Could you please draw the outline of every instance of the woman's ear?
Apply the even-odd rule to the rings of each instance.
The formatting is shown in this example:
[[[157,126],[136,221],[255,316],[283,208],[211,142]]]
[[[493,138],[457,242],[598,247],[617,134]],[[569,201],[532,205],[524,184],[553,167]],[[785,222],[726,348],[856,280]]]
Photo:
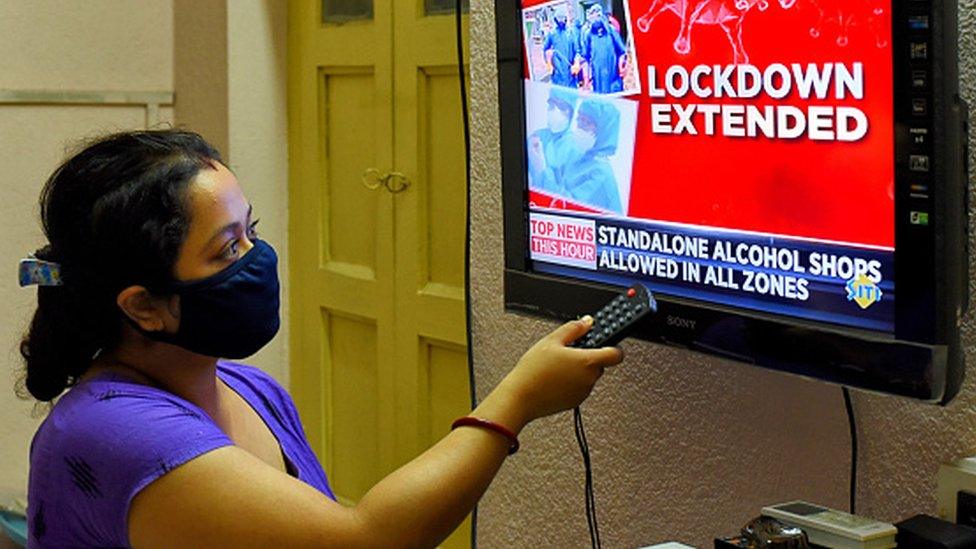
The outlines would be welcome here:
[[[161,304],[159,300],[153,297],[151,293],[143,286],[131,286],[122,290],[117,297],[117,304],[124,314],[146,332],[164,331],[167,325],[166,317],[169,312],[166,306]]]

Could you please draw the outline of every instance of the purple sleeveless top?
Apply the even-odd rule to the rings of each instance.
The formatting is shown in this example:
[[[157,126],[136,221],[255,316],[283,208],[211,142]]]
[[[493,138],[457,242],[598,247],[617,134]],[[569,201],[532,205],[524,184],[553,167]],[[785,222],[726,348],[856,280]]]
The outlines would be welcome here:
[[[105,373],[77,385],[60,398],[35,435],[31,444],[28,501],[29,547],[129,546],[127,517],[131,501],[142,488],[174,468],[207,452],[233,443],[201,408],[183,399],[160,389],[136,383],[111,373]],[[289,473],[335,500],[325,474],[307,440],[296,409],[289,395],[272,377],[254,367],[222,361],[217,364],[217,376],[245,400],[265,422],[280,444]]]

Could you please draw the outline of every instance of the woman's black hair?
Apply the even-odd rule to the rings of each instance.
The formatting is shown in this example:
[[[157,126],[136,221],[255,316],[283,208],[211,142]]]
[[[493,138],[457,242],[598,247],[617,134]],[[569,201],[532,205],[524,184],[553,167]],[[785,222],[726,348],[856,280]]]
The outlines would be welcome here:
[[[219,153],[197,133],[175,130],[155,130],[112,134],[91,143],[58,167],[44,185],[40,198],[41,219],[49,244],[35,252],[36,258],[60,263],[63,285],[38,287],[38,308],[19,349],[26,363],[26,389],[39,401],[51,401],[72,385],[88,370],[95,355],[118,344],[123,314],[115,302],[119,292],[130,285],[143,285],[151,291],[172,281],[175,264],[190,223],[186,197],[188,185],[201,169],[213,169],[221,159]]]

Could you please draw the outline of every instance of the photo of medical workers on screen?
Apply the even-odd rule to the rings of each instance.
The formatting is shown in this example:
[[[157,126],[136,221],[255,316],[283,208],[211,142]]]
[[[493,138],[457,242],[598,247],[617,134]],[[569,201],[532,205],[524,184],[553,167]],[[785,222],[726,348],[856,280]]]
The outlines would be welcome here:
[[[522,12],[526,52],[531,80],[603,95],[628,95],[640,92],[640,82],[628,23],[629,6],[625,0],[556,0],[524,8]]]
[[[610,214],[625,215],[630,191],[636,121],[636,102],[600,97],[557,86],[530,82],[526,83],[526,97],[530,106],[527,119],[528,127],[527,154],[529,189],[551,200],[539,206],[558,208],[583,208]]]

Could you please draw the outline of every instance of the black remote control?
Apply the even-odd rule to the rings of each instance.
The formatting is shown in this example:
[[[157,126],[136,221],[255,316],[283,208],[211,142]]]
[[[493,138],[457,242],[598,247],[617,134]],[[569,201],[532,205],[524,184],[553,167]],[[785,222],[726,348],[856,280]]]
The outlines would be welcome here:
[[[594,322],[589,332],[574,342],[573,347],[584,348],[599,348],[609,346],[614,346],[624,339],[631,327],[646,315],[657,311],[657,305],[652,293],[642,285],[636,284],[617,296],[601,309],[593,315]]]

